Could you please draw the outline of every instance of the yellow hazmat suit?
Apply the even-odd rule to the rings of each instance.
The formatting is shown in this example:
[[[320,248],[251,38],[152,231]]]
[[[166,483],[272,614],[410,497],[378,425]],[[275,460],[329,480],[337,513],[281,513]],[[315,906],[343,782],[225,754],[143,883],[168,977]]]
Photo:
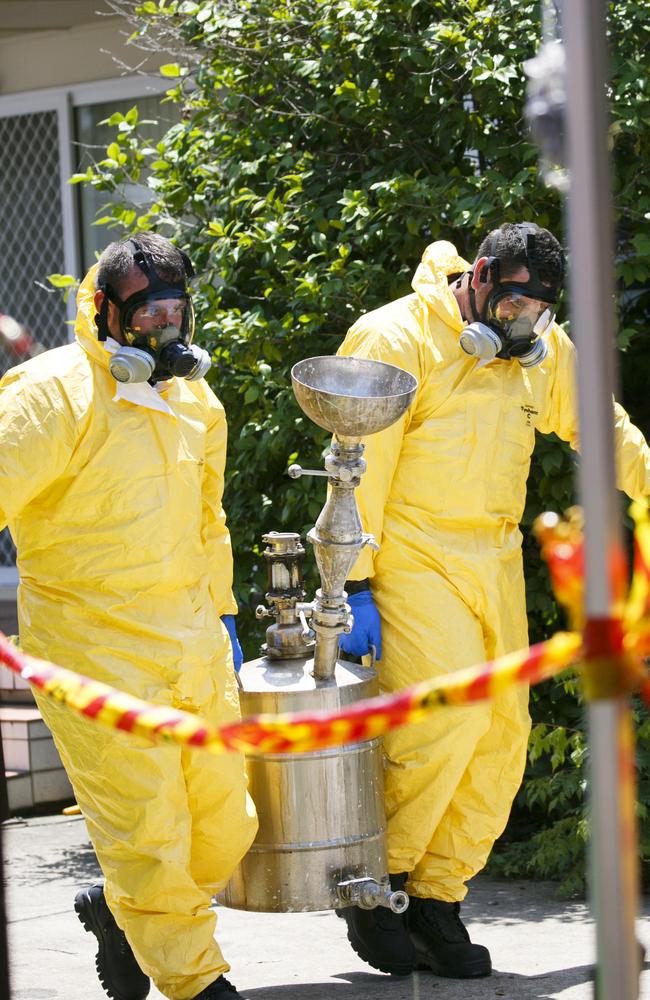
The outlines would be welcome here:
[[[0,384],[0,527],[9,526],[18,550],[20,642],[24,650],[156,703],[199,713],[216,725],[237,719],[239,710],[230,641],[219,615],[234,612],[231,545],[221,504],[227,432],[223,408],[204,381],[169,380],[161,393],[146,385],[123,395],[108,370],[109,354],[97,338],[92,270],[79,290],[75,343],[49,351],[8,372]],[[213,938],[216,919],[208,904],[250,846],[256,831],[255,811],[247,794],[243,757],[236,754],[213,756],[172,746],[152,747],[141,739],[99,728],[38,696],[39,708],[54,735],[106,879],[105,896],[141,967],[168,998],[191,999],[229,968]]]
[[[388,692],[525,647],[528,641],[520,530],[535,431],[554,432],[577,448],[577,414],[574,381],[575,351],[561,327],[554,326],[548,342],[548,356],[540,366],[524,370],[518,362],[497,360],[482,368],[459,347],[459,335],[465,325],[447,279],[471,268],[448,242],[429,245],[415,275],[412,294],[361,317],[348,333],[339,353],[393,363],[411,372],[420,382],[416,398],[404,417],[392,427],[366,439],[367,469],[357,493],[364,527],[381,543],[378,553],[364,548],[351,576],[355,579],[369,577],[382,622],[381,685]],[[412,895],[452,902],[465,898],[465,882],[483,867],[494,841],[502,832],[523,773],[530,722],[527,690],[518,686],[481,705],[443,709],[420,724],[400,729],[385,736],[389,868],[392,873],[409,872],[408,890]],[[620,485],[634,499],[650,493],[650,450],[621,407],[614,404]]]

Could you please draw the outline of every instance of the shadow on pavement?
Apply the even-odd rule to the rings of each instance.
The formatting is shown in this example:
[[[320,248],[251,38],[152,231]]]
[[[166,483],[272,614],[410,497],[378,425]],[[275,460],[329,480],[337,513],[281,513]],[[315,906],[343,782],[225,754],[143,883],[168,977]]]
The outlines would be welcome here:
[[[56,855],[56,860],[52,860],[52,854],[48,859],[34,855],[12,860],[11,880],[15,886],[33,885],[37,880],[45,884],[54,879],[83,885],[94,882],[102,876],[92,845],[88,844],[71,849],[61,848]]]
[[[588,905],[585,899],[566,900],[558,895],[558,885],[549,882],[497,881],[484,881],[480,876],[469,884],[469,892],[462,906],[462,915],[465,922],[477,921],[485,925],[530,922],[540,922],[555,918],[561,919],[563,923],[582,922],[589,918]]]
[[[447,980],[423,972],[401,979],[369,973],[355,972],[338,974],[334,978],[343,981],[336,983],[289,984],[243,990],[246,1000],[322,1000],[327,995],[343,1000],[421,1000],[434,996],[454,1000],[483,1000],[487,997],[503,997],[509,1000],[550,1000],[569,988],[588,983],[593,980],[593,966],[585,965],[529,976],[495,971],[490,978],[471,980]]]

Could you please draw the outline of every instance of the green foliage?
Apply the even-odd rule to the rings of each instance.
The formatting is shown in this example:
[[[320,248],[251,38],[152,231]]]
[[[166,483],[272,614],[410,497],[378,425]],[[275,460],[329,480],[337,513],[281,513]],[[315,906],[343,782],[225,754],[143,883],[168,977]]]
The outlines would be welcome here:
[[[79,282],[74,276],[65,274],[54,273],[47,276],[47,280],[53,287],[62,290],[63,301],[66,302],[72,292],[76,292]]]
[[[496,875],[555,879],[560,882],[559,893],[565,896],[583,894],[585,885],[585,858],[589,835],[589,826],[584,806],[588,795],[588,747],[586,726],[578,681],[574,676],[548,681],[532,692],[531,711],[534,721],[529,744],[529,764],[526,777],[518,795],[510,822],[502,840],[489,862],[489,870]],[[639,826],[639,852],[644,882],[648,883],[650,868],[650,752],[648,740],[650,736],[650,714],[646,706],[635,698],[633,717],[637,735],[637,818]]]
[[[182,119],[154,146],[139,138],[137,109],[110,119],[117,132],[104,160],[76,179],[111,194],[106,216],[121,234],[144,226],[171,236],[189,253],[197,269],[196,302],[201,340],[214,356],[212,383],[228,412],[230,433],[226,505],[236,553],[236,592],[242,607],[241,633],[247,653],[253,653],[260,638],[251,613],[264,587],[259,537],[270,529],[305,531],[314,522],[325,496],[320,480],[289,480],[284,471],[295,460],[313,467],[324,449],[327,436],[301,415],[290,390],[290,365],[305,356],[334,353],[351,322],[361,313],[407,292],[423,248],[434,239],[450,239],[470,260],[485,231],[505,221],[531,219],[560,233],[563,221],[558,196],[541,184],[522,113],[526,91],[522,62],[534,54],[540,39],[539,0],[176,0],[141,3],[141,20],[134,36],[152,44],[162,33],[172,59],[162,70],[174,82],[167,99],[182,104]],[[650,271],[650,176],[638,167],[649,149],[650,101],[645,66],[649,29],[645,0],[626,0],[609,6],[613,64],[611,147],[614,161],[621,343],[633,360],[626,374],[626,401],[634,416],[650,428],[645,389],[648,373],[647,282]],[[578,883],[584,837],[582,807],[584,740],[573,686],[557,682],[534,693],[530,768],[501,856],[504,870],[562,877],[570,888]],[[573,461],[565,445],[541,438],[533,462],[524,526],[531,638],[541,640],[558,628],[560,617],[528,528],[537,511],[564,508],[573,500]],[[144,212],[120,199],[120,193],[146,176],[154,201]]]

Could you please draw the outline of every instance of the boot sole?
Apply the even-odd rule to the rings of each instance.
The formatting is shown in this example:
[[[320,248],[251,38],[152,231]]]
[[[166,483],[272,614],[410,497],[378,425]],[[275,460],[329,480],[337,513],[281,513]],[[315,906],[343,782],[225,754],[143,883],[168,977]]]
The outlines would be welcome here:
[[[457,970],[453,971],[449,968],[423,953],[419,951],[417,953],[416,970],[421,971],[428,971],[439,977],[457,979],[483,978],[491,975],[492,971],[491,961],[487,962],[483,961],[465,965],[462,972]]]
[[[98,945],[98,951],[94,961],[98,977],[103,989],[112,1000],[146,1000],[150,987],[144,992],[127,996],[121,993],[117,993],[112,986],[107,983],[104,968],[105,942],[103,931],[94,916],[91,902],[86,892],[80,891],[75,898],[74,908],[86,932],[92,933],[96,938]]]
[[[346,918],[344,913],[340,913],[341,917],[346,920],[347,928],[347,937],[350,944],[355,953],[367,964],[379,971],[389,974],[402,977],[406,977],[412,974],[415,968],[412,963],[393,964],[386,962],[379,961],[369,955],[360,939],[353,932]]]

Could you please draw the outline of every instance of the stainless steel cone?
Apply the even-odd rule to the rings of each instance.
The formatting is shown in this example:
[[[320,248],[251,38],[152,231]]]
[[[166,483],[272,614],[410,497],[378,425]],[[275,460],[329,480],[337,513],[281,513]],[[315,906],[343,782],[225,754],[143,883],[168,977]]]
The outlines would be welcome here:
[[[418,381],[408,372],[396,366],[377,361],[343,356],[323,356],[306,359],[293,366],[291,375],[294,392],[300,407],[314,423],[340,437],[360,439],[389,427],[403,414],[413,400]]]

